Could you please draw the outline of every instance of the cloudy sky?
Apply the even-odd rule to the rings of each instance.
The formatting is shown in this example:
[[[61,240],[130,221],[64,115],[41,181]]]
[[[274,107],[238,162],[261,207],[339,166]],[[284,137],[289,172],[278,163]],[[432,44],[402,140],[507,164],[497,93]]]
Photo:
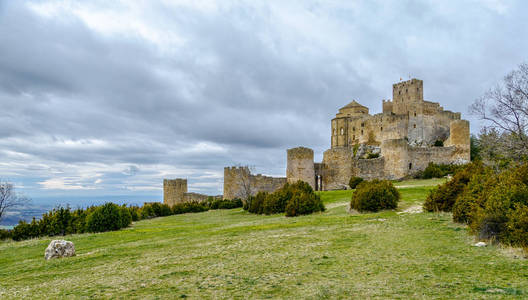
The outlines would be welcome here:
[[[330,120],[339,108],[354,99],[370,107],[372,113],[381,112],[381,100],[391,98],[391,84],[409,76],[424,79],[426,100],[440,101],[446,109],[462,112],[464,118],[474,121],[467,113],[468,105],[520,63],[528,60],[528,4],[524,1],[328,1],[228,1],[16,1],[0,0],[0,177],[15,183],[21,192],[34,199],[45,197],[81,198],[86,196],[143,195],[146,199],[161,199],[162,178],[188,177],[190,191],[217,194],[222,192],[223,166],[236,164],[253,165],[258,173],[284,176],[286,148],[302,145],[313,148],[318,160],[329,146]],[[471,131],[479,132],[475,122]]]

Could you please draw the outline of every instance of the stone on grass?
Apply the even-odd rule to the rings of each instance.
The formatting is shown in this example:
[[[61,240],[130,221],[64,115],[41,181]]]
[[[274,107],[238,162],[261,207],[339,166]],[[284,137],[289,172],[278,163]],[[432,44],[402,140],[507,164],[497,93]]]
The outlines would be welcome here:
[[[54,258],[58,258],[75,256],[75,249],[74,245],[71,241],[59,240],[53,240],[48,246],[45,251],[45,259],[48,260]]]
[[[479,247],[484,247],[488,245],[484,242],[479,242],[475,244],[474,245],[474,246]]]

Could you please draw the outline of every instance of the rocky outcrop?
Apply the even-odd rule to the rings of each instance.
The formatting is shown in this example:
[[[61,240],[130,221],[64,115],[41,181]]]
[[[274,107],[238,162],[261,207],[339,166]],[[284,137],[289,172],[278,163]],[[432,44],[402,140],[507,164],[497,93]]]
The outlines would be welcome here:
[[[45,251],[45,259],[48,260],[54,258],[58,258],[75,256],[75,249],[74,245],[71,241],[59,240],[53,240],[48,246]]]

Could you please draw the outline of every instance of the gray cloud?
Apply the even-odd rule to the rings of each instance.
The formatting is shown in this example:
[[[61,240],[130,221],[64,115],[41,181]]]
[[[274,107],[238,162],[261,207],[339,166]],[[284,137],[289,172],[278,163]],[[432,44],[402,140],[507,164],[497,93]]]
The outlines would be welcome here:
[[[355,98],[375,112],[381,111],[381,99],[391,98],[391,84],[409,74],[424,80],[426,99],[440,102],[447,109],[466,113],[468,105],[507,72],[526,59],[528,22],[522,13],[527,8],[525,2],[477,1],[373,1],[342,3],[319,1],[257,2],[192,2],[176,5],[160,2],[116,4],[98,1],[80,3],[47,1],[22,3],[17,1],[0,3],[0,170],[0,175],[21,182],[34,195],[71,188],[67,193],[134,193],[140,190],[158,194],[163,177],[189,177],[191,190],[220,194],[223,166],[238,163],[255,165],[260,172],[276,175],[285,173],[285,148],[302,145],[314,148],[318,159],[329,146],[329,121],[340,107]]]

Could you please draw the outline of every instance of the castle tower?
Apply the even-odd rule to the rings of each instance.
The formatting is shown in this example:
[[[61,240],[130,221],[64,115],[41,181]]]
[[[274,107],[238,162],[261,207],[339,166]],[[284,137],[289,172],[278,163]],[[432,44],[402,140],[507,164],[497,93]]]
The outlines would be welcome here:
[[[445,146],[456,146],[456,151],[452,158],[456,163],[466,163],[470,161],[470,130],[469,121],[465,120],[455,120],[450,123],[450,134],[449,138],[445,141]]]
[[[164,194],[163,203],[171,206],[175,204],[185,202],[184,195],[187,191],[187,179],[164,179],[163,184]]]
[[[414,106],[424,101],[423,94],[423,81],[418,79],[413,78],[413,79],[399,83],[393,84],[393,92],[392,111],[396,114],[408,114],[409,111],[414,110]]]
[[[224,170],[223,198],[231,200],[237,198],[245,199],[248,193],[251,194],[253,193],[252,188],[251,175],[250,171],[248,167],[242,167],[234,166],[232,167],[225,167]]]
[[[298,148],[287,149],[287,168],[286,175],[288,183],[294,183],[300,180],[308,183],[315,191],[315,179],[314,158],[314,154],[313,150],[308,148],[302,147],[296,147]]]

